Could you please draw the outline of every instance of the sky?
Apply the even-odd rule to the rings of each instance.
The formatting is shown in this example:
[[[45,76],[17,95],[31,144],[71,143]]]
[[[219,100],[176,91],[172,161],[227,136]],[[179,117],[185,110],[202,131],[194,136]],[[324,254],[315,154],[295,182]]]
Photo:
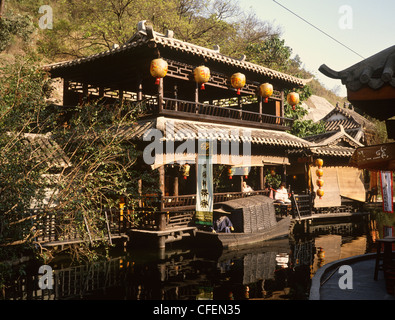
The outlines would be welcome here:
[[[305,69],[315,75],[318,80],[328,89],[332,90],[337,88],[339,96],[346,96],[346,89],[340,80],[330,79],[317,70],[321,64],[325,64],[336,71],[340,71],[353,65],[395,44],[395,0],[377,0],[373,1],[363,0],[250,0],[239,0],[240,7],[246,12],[254,11],[258,18],[271,22],[275,26],[280,26],[282,31],[282,38],[287,46],[291,47],[294,55],[299,55]],[[328,34],[332,39],[304,21],[301,18]],[[291,13],[287,9],[297,14],[300,18]]]

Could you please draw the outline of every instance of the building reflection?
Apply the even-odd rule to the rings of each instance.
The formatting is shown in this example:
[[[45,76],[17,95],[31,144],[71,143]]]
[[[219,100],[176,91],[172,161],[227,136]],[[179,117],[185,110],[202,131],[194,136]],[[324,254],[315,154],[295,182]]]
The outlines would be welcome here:
[[[26,276],[17,279],[11,283],[5,294],[5,299],[47,299],[54,300],[63,299],[172,300],[185,299],[189,300],[204,299],[224,300],[229,299],[239,300],[244,299],[307,299],[311,279],[320,267],[329,262],[369,252],[369,248],[372,240],[370,226],[370,222],[362,221],[357,223],[353,221],[335,224],[311,225],[309,234],[299,234],[285,239],[269,241],[262,245],[235,251],[226,251],[210,254],[181,248],[175,249],[168,249],[162,254],[132,251],[125,255],[104,261],[76,266],[68,266],[63,263],[53,264],[54,276],[54,288],[42,290],[38,289],[38,275],[33,275],[39,267],[35,266],[27,270]]]

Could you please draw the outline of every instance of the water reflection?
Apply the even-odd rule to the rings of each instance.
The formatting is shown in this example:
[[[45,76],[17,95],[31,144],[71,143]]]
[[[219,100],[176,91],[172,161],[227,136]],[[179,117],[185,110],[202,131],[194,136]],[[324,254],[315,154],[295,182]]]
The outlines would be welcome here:
[[[294,233],[290,238],[266,242],[262,245],[235,251],[211,252],[174,247],[162,252],[156,252],[144,250],[130,250],[122,254],[114,252],[111,260],[76,266],[70,266],[64,261],[51,264],[54,271],[54,286],[52,290],[38,288],[38,265],[28,267],[26,276],[16,279],[5,292],[5,299],[119,299],[140,300],[153,299],[157,300],[200,299],[277,299],[307,299],[311,280],[316,271],[323,265],[335,260],[366,253],[369,249],[370,237],[363,218],[360,222],[346,222],[309,225],[309,233]]]

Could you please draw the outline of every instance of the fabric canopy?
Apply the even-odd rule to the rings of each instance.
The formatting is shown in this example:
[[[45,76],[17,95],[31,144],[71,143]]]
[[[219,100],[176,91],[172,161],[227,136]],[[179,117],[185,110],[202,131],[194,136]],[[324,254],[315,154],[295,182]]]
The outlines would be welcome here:
[[[249,156],[241,155],[233,155],[235,156],[218,154],[212,157],[213,164],[221,164],[230,165],[234,167],[249,167],[271,165],[289,165],[290,163],[288,157],[274,156],[269,156],[253,155]],[[157,154],[155,157],[155,162],[150,168],[155,169],[163,165],[169,164],[176,163],[182,164],[186,162],[191,163],[196,163],[196,153],[180,154]]]
[[[324,181],[324,185],[322,188],[324,191],[324,195],[320,200],[317,196],[314,205],[316,208],[322,207],[341,206],[341,197],[345,197],[361,202],[365,201],[366,193],[363,182],[362,171],[352,167],[324,167],[322,168],[324,173],[322,178]],[[312,167],[312,175],[314,190],[316,192],[318,188],[315,182],[317,178],[315,174],[317,167]]]

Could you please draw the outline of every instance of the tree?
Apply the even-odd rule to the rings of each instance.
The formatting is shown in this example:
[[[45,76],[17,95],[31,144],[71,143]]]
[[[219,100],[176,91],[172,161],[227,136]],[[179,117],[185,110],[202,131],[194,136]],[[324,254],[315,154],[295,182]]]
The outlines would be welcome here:
[[[1,260],[11,259],[17,256],[27,248],[31,248],[31,244],[35,236],[30,219],[25,215],[30,208],[33,199],[39,200],[43,198],[46,182],[43,176],[47,169],[42,161],[40,161],[33,146],[25,142],[24,133],[39,132],[40,114],[45,105],[45,98],[48,93],[48,78],[43,71],[33,65],[37,62],[34,58],[26,58],[18,57],[14,63],[10,63],[0,68],[0,197],[0,254]]]
[[[285,116],[294,120],[292,127],[289,133],[301,137],[323,133],[325,132],[325,126],[321,121],[316,123],[311,120],[303,120],[304,116],[308,115],[308,111],[299,105],[295,105],[295,111],[285,100]],[[307,85],[302,89],[295,91],[299,93],[301,102],[307,100],[311,95],[311,88]],[[285,91],[285,99],[289,91]]]
[[[48,214],[56,213],[58,224],[64,227],[62,236],[77,232],[81,239],[93,238],[107,240],[103,210],[119,206],[119,198],[123,196],[128,197],[131,206],[138,195],[137,180],[142,177],[149,182],[148,174],[133,168],[139,153],[124,133],[124,129],[134,123],[136,108],[132,105],[121,103],[113,105],[108,113],[108,105],[100,100],[67,109],[46,104],[46,99],[51,88],[49,78],[34,59],[29,57],[19,57],[16,62],[7,65],[0,70],[0,116],[0,255],[3,260],[11,259],[20,252],[28,249],[47,256],[49,252],[35,250],[37,229],[33,226],[32,214],[38,221]],[[38,156],[35,147],[25,141],[24,136],[28,134],[46,134],[49,133],[68,157],[71,165],[56,172],[56,180],[48,181],[48,175],[53,175],[53,169],[47,165],[47,158]],[[99,243],[82,243],[75,253],[82,257],[94,258],[96,253],[93,249]],[[42,201],[48,188],[56,190],[46,204]],[[31,203],[35,204],[33,213]],[[68,227],[64,222],[69,221]]]

